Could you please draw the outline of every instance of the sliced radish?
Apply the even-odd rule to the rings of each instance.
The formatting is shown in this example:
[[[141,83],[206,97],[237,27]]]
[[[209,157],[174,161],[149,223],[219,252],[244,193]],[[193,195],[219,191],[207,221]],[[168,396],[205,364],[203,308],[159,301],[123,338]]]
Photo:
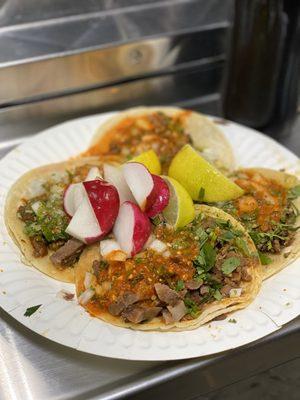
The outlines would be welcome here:
[[[126,201],[130,201],[135,202],[135,200],[129,188],[123,175],[123,171],[118,167],[113,166],[108,164],[104,164],[104,178],[109,182],[115,186],[118,191],[120,199],[120,204],[121,204]]]
[[[71,217],[73,216],[80,205],[83,199],[84,195],[84,188],[81,181],[80,183],[70,184],[66,189],[64,195],[63,203],[65,212]],[[92,167],[89,171],[84,181],[89,181],[101,178],[101,174],[98,167]]]
[[[92,207],[101,229],[104,234],[107,234],[112,228],[118,215],[120,202],[118,193],[116,188],[112,185],[106,181],[97,179],[92,181],[82,182]]]
[[[87,196],[84,196],[82,201],[79,207],[75,213],[68,226],[65,231],[70,235],[80,240],[85,243],[90,244],[99,240],[103,235],[103,231],[101,228],[90,203]]]
[[[97,179],[102,179],[102,176],[98,167],[92,167],[89,171],[85,179],[85,181],[89,181]]]
[[[155,199],[151,197],[154,187],[154,182],[153,178],[151,174],[148,170],[143,164],[135,162],[129,162],[123,166],[123,172],[125,180],[138,204],[143,211],[153,203]]]
[[[154,183],[154,188],[151,195],[152,201],[150,201],[150,204],[148,208],[147,206],[146,213],[147,215],[152,218],[154,217],[163,211],[166,206],[168,205],[170,197],[170,191],[168,186],[164,180],[160,177],[156,175],[152,175],[152,176]]]
[[[65,212],[71,217],[73,216],[80,205],[83,199],[84,195],[84,189],[82,185],[82,183],[77,183],[75,184],[70,184],[66,189],[64,193],[64,197],[63,202]]]
[[[102,240],[100,243],[100,253],[104,259],[111,261],[125,261],[127,257],[126,253],[124,252],[123,251],[117,241],[112,239],[105,239],[107,240]]]
[[[115,223],[113,231],[118,243],[123,251],[130,256],[133,256],[142,250],[150,235],[151,231],[151,226],[150,222],[148,218],[140,209],[137,205],[131,202],[126,202],[121,205],[117,219]]]

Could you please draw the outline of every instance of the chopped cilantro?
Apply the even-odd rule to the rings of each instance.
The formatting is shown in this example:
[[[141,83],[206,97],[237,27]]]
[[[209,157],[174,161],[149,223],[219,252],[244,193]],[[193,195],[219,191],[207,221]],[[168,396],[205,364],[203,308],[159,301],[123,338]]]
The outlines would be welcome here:
[[[232,318],[227,321],[230,323],[237,323],[237,320]]]
[[[205,190],[202,186],[199,191],[198,200],[198,201],[203,202],[205,194]]]
[[[139,257],[138,257],[134,258],[134,259],[137,264],[141,264],[143,262],[143,258]]]
[[[222,299],[222,295],[220,291],[217,289],[215,290],[213,295],[216,300],[220,300]]]
[[[187,309],[187,313],[191,315],[191,316],[195,318],[196,317],[199,315],[199,308],[195,302],[190,298],[185,298],[184,301],[185,305]]]
[[[234,271],[240,264],[240,259],[236,257],[230,257],[224,261],[221,268],[222,272],[226,275],[228,275]]]
[[[210,243],[206,242],[202,247],[199,254],[194,260],[193,262],[196,268],[196,270],[199,266],[203,272],[208,272],[214,266],[216,258],[216,251]]]
[[[24,316],[29,317],[35,313],[41,306],[41,304],[27,308],[24,314]]]
[[[272,263],[272,259],[266,255],[266,254],[259,251],[258,253],[259,255],[260,261],[262,265],[270,265],[268,264]]]
[[[220,237],[218,238],[221,240],[226,241],[230,241],[235,238],[235,236],[233,232],[229,231],[224,231]]]
[[[194,233],[195,233],[199,241],[199,244],[201,248],[202,246],[206,241],[208,239],[208,235],[202,227],[200,226],[201,227],[197,227],[197,229],[195,229]]]
[[[249,256],[249,250],[248,248],[245,240],[239,237],[236,237],[235,242],[236,246],[242,251],[245,256]]]
[[[185,286],[183,281],[182,280],[178,280],[176,283],[175,288],[176,291],[180,291],[184,289]]]
[[[289,188],[288,195],[288,199],[293,200],[300,196],[300,185],[298,185],[294,187],[290,189]]]
[[[157,226],[161,223],[161,219],[157,214],[157,216],[151,219],[151,222],[156,226]]]

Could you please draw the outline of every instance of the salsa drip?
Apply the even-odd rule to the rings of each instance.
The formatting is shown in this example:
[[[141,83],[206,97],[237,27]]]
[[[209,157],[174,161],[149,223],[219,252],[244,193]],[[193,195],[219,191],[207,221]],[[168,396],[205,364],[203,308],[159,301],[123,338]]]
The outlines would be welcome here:
[[[148,248],[134,257],[123,262],[108,262],[101,259],[94,260],[88,273],[92,274],[91,288],[95,293],[88,305],[89,312],[96,314],[100,310],[134,323],[139,323],[161,315],[165,323],[196,318],[201,312],[205,304],[221,300],[222,298],[240,296],[243,290],[244,283],[252,280],[249,269],[256,261],[256,256],[250,252],[243,232],[234,229],[230,221],[224,221],[200,215],[189,225],[179,230],[170,229],[163,223],[154,228],[153,235],[168,246],[162,254]],[[84,285],[80,288],[84,291]]]
[[[87,175],[92,165],[88,164],[68,170],[50,175],[47,180],[42,182],[39,189],[39,195],[28,198],[23,198],[17,212],[18,217],[24,222],[24,233],[29,237],[33,250],[33,257],[38,258],[44,257],[51,251],[50,259],[57,268],[62,269],[72,266],[78,259],[85,245],[77,239],[71,237],[65,232],[70,220],[69,216],[65,213],[63,205],[63,198],[64,192],[69,184],[76,183],[83,181]]]
[[[184,131],[183,124],[184,120],[190,111],[179,112],[175,117],[170,117],[162,112],[155,112],[149,115],[142,115],[138,117],[128,117],[124,119],[117,125],[101,138],[99,142],[88,150],[85,155],[89,156],[108,155],[119,155],[119,162],[124,162],[148,150],[153,149],[157,154],[161,161],[163,172],[166,172],[169,165],[172,159],[179,150],[186,144],[190,142],[190,137]]]
[[[217,204],[217,206],[229,213],[242,222],[249,232],[258,250],[262,252],[280,253],[284,247],[289,246],[293,240],[297,229],[295,226],[298,213],[297,209],[293,202],[300,194],[300,187],[297,186],[291,189],[287,189],[276,182],[255,171],[240,171],[233,181],[245,191],[245,194],[236,200]],[[265,264],[272,261],[266,258],[262,258]]]

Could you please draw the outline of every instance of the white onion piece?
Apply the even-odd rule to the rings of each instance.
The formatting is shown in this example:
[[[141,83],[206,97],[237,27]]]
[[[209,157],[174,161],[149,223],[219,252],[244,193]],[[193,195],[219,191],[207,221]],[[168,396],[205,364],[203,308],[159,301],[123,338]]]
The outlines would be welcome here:
[[[45,181],[43,180],[35,180],[33,181],[32,181],[28,189],[28,197],[31,198],[37,197],[43,195],[46,191],[44,187]]]
[[[97,179],[102,179],[102,176],[98,167],[92,167],[89,171],[85,179],[85,181],[91,181]]]
[[[88,287],[78,298],[78,302],[82,305],[86,305],[91,299],[94,296],[95,292],[95,291],[89,288]]]
[[[155,240],[155,236],[152,234],[151,234],[148,239],[144,246],[145,249],[149,248],[152,242]]]
[[[107,260],[116,261],[125,261],[127,257],[127,253],[123,252],[120,246],[115,239],[108,239],[100,242],[100,252],[101,256]]]
[[[157,239],[156,239],[150,244],[149,249],[151,249],[159,253],[163,253],[166,249],[167,251],[167,245],[163,242]]]
[[[84,285],[85,289],[86,289],[90,288],[92,281],[93,276],[90,272],[86,272],[85,274]]]
[[[234,288],[229,291],[229,296],[232,298],[236,297],[240,297],[242,292],[242,288]]]
[[[34,202],[31,206],[31,207],[33,210],[36,215],[41,204],[41,202],[39,201]]]
[[[164,251],[162,255],[167,258],[171,256],[171,252],[169,250],[165,250],[167,251]]]

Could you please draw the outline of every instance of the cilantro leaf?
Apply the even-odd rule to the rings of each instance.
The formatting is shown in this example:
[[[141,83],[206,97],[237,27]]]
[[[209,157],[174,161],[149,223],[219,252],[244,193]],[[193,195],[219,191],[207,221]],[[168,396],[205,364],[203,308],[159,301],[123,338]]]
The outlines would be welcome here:
[[[195,318],[196,317],[199,315],[199,308],[195,302],[190,298],[185,298],[184,301],[185,305],[187,309],[187,313],[191,315],[191,316]]]
[[[205,270],[206,272],[210,270],[215,265],[216,255],[216,251],[212,245],[210,243],[206,242],[203,246],[200,252],[200,253],[203,257],[205,261]]]
[[[183,281],[182,280],[178,280],[176,283],[175,288],[176,291],[180,291],[184,289],[185,286]]]
[[[239,237],[236,237],[235,242],[237,247],[242,251],[245,256],[249,256],[249,250],[248,248],[245,240]]]
[[[236,257],[230,257],[224,261],[221,268],[222,272],[226,275],[228,275],[234,271],[240,264],[240,259]]]
[[[288,194],[288,198],[292,200],[295,199],[300,196],[300,185],[298,185],[294,187],[289,190]]]
[[[35,313],[41,306],[41,305],[42,304],[38,305],[27,308],[24,314],[24,316],[29,317]]]
[[[265,254],[266,253],[258,252],[261,264],[264,265],[270,265],[268,264],[272,263],[272,259]]]
[[[216,300],[220,300],[222,299],[222,295],[220,291],[217,289],[215,290],[213,295]]]

